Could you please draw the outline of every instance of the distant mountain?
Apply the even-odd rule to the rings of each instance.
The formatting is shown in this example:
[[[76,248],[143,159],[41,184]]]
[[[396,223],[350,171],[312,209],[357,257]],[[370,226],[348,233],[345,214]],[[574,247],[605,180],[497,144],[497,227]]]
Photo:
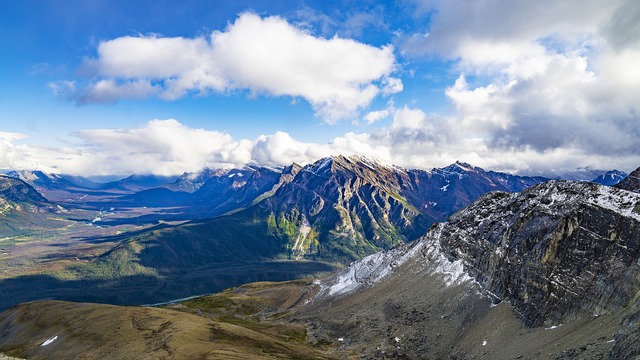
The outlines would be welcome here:
[[[122,190],[130,192],[135,192],[162,186],[174,182],[176,178],[171,176],[147,175],[141,175],[135,174],[120,180],[107,183],[100,185],[99,190]]]
[[[23,211],[35,213],[40,212],[53,212],[60,211],[61,208],[51,203],[46,199],[34,188],[22,180],[3,175],[0,175],[0,214],[5,214],[12,211]]]
[[[168,184],[174,181],[176,177],[152,175],[132,175],[120,180],[104,183],[95,182],[84,177],[61,174],[48,174],[41,171],[36,171],[21,170],[7,172],[7,176],[20,179],[35,187],[50,190],[117,190],[129,192],[135,192]]]
[[[242,169],[214,170],[206,169],[198,173],[183,175],[174,183],[164,187],[153,188],[122,197],[121,201],[129,201],[139,206],[170,207],[183,207],[183,211],[187,219],[198,219],[218,216],[228,212],[241,210],[253,203],[272,195],[279,186],[293,178],[293,173],[298,171],[300,167],[296,164],[281,170],[263,167],[246,167]],[[193,189],[197,188],[194,192],[182,191],[178,189]]]
[[[567,180],[582,181],[591,181],[607,173],[607,170],[602,170],[592,169],[589,167],[581,167],[574,170],[563,173],[556,176],[557,179]]]
[[[601,175],[596,178],[591,180],[592,182],[608,186],[612,186],[617,184],[629,175],[624,172],[616,170],[611,170],[602,175]]]
[[[640,167],[630,174],[622,181],[615,185],[615,187],[629,191],[640,193]]]
[[[11,171],[7,173],[7,176],[19,179],[36,188],[55,189],[67,189],[71,188],[90,189],[100,189],[102,184],[94,182],[86,178],[79,176],[53,174],[49,174],[36,170],[33,171],[23,170]]]
[[[215,169],[205,168],[197,172],[184,173],[174,182],[164,186],[173,191],[187,192],[192,193],[199,189],[200,187],[210,179],[214,177],[219,177],[224,175],[229,170],[219,169]]]

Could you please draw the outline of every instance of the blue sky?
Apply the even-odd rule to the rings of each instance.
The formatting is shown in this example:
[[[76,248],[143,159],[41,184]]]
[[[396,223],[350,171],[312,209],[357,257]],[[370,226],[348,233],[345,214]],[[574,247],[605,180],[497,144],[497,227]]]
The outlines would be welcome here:
[[[549,174],[583,166],[630,171],[640,165],[640,45],[640,6],[634,0],[540,1],[447,1],[443,0],[365,1],[43,1],[3,1],[0,5],[0,159],[0,169],[32,169],[86,175],[144,173],[175,174],[207,167],[236,167],[245,164],[286,165],[292,162],[308,163],[330,154],[363,154],[405,167],[427,169],[460,160],[490,169]]]

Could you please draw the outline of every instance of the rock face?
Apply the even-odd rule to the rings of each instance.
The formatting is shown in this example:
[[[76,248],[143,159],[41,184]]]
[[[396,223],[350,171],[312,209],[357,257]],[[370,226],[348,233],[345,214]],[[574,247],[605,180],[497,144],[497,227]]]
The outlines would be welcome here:
[[[508,322],[503,313],[497,321],[496,314],[483,307],[475,294],[481,295],[497,309],[508,307],[522,325],[534,331],[553,330],[564,324],[563,334],[585,334],[598,328],[607,331],[596,340],[575,339],[565,343],[567,357],[577,356],[590,347],[582,341],[600,345],[598,358],[609,352],[610,358],[629,358],[640,354],[640,345],[637,341],[640,328],[640,194],[592,183],[567,181],[550,181],[532,187],[518,194],[495,192],[487,194],[443,223],[436,224],[418,241],[361,260],[322,282],[319,296],[302,318],[324,322],[318,336],[342,331],[359,337],[360,347],[365,337],[384,338],[384,332],[365,329],[358,324],[367,322],[383,328],[392,314],[423,314],[421,324],[404,319],[404,328],[390,321],[389,328],[408,338],[424,337],[424,342],[439,341],[423,328],[459,327],[458,337],[476,339],[489,333],[481,323],[491,321]],[[490,355],[477,352],[479,345],[472,349],[454,342],[450,348],[462,357]],[[354,311],[343,325],[329,320],[324,311],[336,316],[338,311]],[[409,357],[420,353],[420,344],[411,344],[406,350]],[[387,302],[393,302],[393,312],[383,306],[377,311],[372,310]],[[514,353],[507,352],[494,358],[514,357]],[[435,305],[442,317],[430,315]],[[442,294],[449,294],[449,301],[445,307]],[[528,353],[520,346],[515,354]],[[441,285],[434,284],[434,276],[438,277]],[[523,341],[522,336],[507,341]],[[490,332],[498,335],[503,329]]]
[[[625,306],[637,295],[640,288],[640,269],[637,263],[640,250],[640,196],[625,191],[593,184],[562,181],[552,181],[530,188],[519,194],[492,193],[450,218],[448,222],[431,230],[436,233],[444,252],[452,259],[461,260],[470,276],[474,277],[495,301],[509,300],[527,326],[539,326],[546,322],[556,322],[584,311],[598,314]]]
[[[545,180],[541,178],[520,177],[502,173],[488,172],[465,163],[456,163],[445,168],[428,171],[403,169],[360,156],[336,156],[323,159],[301,169],[291,181],[281,186],[275,194],[262,204],[261,208],[270,214],[274,227],[280,228],[285,224],[293,226],[290,248],[297,256],[304,255],[348,262],[380,250],[390,248],[402,242],[414,240],[421,235],[436,221],[441,221],[458,210],[469,204],[483,194],[491,190],[518,191]],[[316,234],[315,238],[309,240],[306,234]]]
[[[635,170],[624,179],[615,186],[617,188],[635,192],[640,192],[640,168]]]

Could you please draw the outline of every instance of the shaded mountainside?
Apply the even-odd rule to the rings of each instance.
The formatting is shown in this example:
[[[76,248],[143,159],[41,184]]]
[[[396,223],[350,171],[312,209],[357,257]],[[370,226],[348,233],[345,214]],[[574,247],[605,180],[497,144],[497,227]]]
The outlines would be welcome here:
[[[614,186],[617,188],[638,193],[640,193],[640,167],[630,174],[623,180]]]
[[[602,185],[613,186],[625,179],[629,175],[624,172],[616,170],[611,170],[591,180],[591,182],[597,183]]]

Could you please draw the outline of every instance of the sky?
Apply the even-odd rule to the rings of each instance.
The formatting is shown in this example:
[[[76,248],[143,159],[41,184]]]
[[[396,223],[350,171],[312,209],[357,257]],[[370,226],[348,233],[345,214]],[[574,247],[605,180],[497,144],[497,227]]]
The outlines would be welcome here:
[[[37,0],[0,0],[0,170],[20,169],[88,176],[142,174],[176,175],[205,168],[231,168],[245,165],[280,166],[311,163],[325,156],[359,154],[407,168],[431,169],[462,161],[488,169],[526,174],[556,174],[582,167],[630,171],[640,166],[640,3],[636,0],[520,0],[274,1],[227,0],[207,1]]]

